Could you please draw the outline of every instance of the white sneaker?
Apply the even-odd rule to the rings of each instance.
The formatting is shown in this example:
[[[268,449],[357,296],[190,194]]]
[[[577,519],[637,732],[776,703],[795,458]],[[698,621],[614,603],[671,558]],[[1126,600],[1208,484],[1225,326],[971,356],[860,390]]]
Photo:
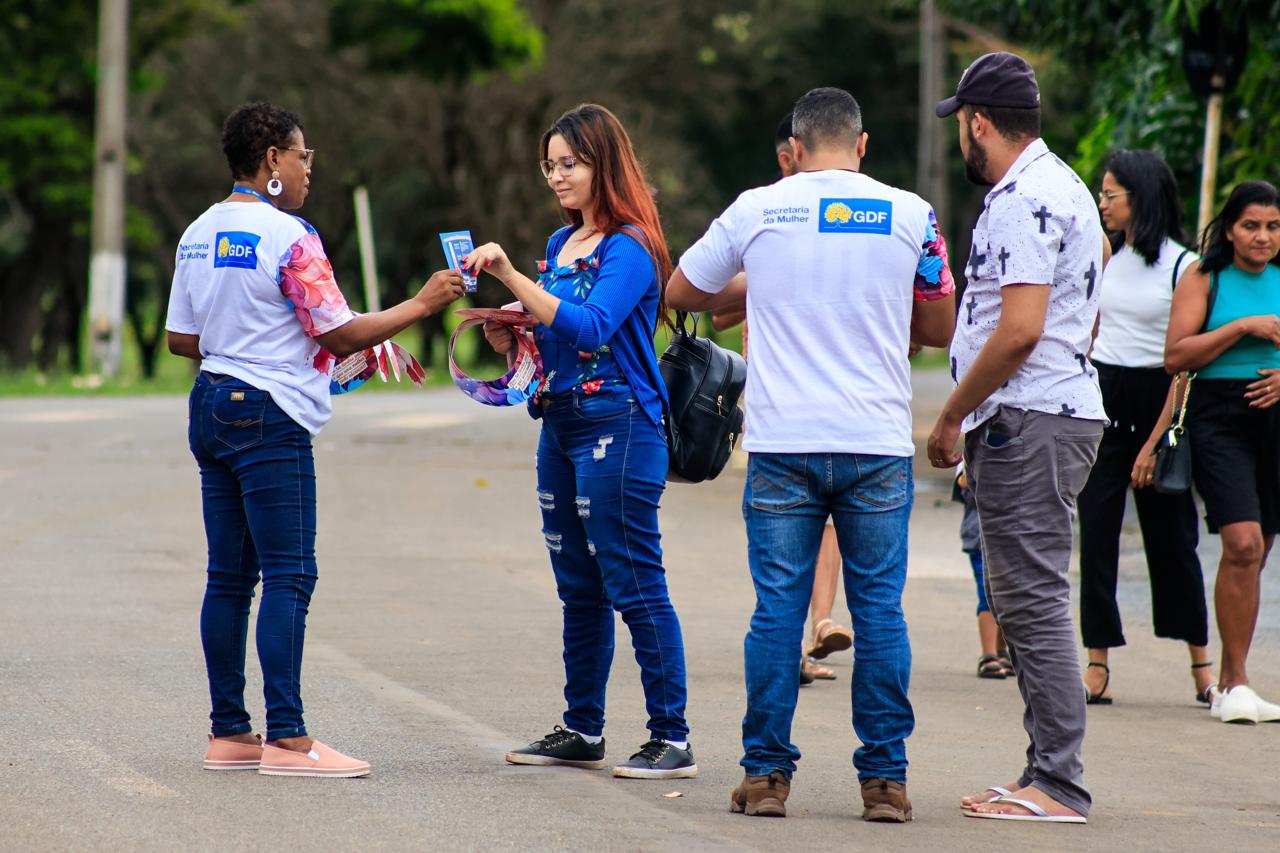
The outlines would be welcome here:
[[[1223,694],[1215,685],[1211,690],[1211,695],[1210,716],[1215,719],[1221,719],[1221,707]]]
[[[1258,712],[1258,722],[1280,722],[1280,705],[1264,700],[1254,692],[1254,696]]]
[[[1259,717],[1258,696],[1246,685],[1238,685],[1221,694],[1220,713],[1220,719],[1225,723],[1236,723],[1257,724]]]

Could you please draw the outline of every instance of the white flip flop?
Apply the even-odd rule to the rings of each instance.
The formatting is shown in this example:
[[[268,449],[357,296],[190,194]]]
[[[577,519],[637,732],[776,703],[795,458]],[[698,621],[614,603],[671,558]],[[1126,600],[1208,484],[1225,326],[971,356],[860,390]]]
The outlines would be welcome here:
[[[969,810],[964,813],[969,817],[999,820],[1054,823],[1087,824],[1087,818],[1079,815],[1050,815],[1041,807],[1032,801],[1005,796],[1000,796],[988,802],[993,803],[1009,803],[1017,805],[1032,813],[1027,815],[984,812]]]
[[[983,790],[984,792],[988,791],[996,793],[1000,797],[1004,797],[1009,796],[1012,792],[1009,790],[1000,786],[991,786]],[[961,804],[960,808],[966,811],[971,810],[973,806],[980,803],[972,803],[968,806]],[[991,801],[982,801],[986,803]]]

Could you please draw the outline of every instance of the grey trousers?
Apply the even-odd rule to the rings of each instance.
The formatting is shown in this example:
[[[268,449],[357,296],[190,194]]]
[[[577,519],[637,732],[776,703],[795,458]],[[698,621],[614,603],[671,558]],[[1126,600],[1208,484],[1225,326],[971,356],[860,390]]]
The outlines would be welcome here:
[[[1030,740],[1020,786],[1032,785],[1080,814],[1087,815],[1092,801],[1083,781],[1083,744],[1086,722],[1086,707],[1071,612],[1069,572],[1076,498],[1088,478],[1103,430],[1104,423],[1001,406],[993,417],[965,435],[965,456],[980,523],[988,601],[1007,641],[1025,706],[1024,725]]]

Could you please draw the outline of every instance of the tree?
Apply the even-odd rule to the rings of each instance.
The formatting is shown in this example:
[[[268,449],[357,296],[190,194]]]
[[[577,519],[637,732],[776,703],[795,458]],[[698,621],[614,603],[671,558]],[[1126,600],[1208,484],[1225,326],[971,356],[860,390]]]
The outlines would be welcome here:
[[[1203,105],[1190,91],[1181,66],[1181,37],[1184,29],[1195,27],[1201,11],[1213,7],[1228,17],[1245,16],[1249,21],[1250,43],[1245,73],[1227,100],[1219,173],[1221,193],[1225,194],[1235,182],[1249,178],[1276,178],[1275,140],[1280,129],[1280,58],[1280,0],[1246,0],[1214,3],[1209,0],[1138,0],[1134,2],[1055,0],[946,0],[944,7],[957,17],[991,26],[1067,64],[1080,90],[1090,92],[1086,107],[1077,120],[1076,168],[1084,179],[1097,181],[1108,153],[1117,148],[1150,148],[1162,154],[1177,174],[1189,210],[1196,194],[1203,129]]]

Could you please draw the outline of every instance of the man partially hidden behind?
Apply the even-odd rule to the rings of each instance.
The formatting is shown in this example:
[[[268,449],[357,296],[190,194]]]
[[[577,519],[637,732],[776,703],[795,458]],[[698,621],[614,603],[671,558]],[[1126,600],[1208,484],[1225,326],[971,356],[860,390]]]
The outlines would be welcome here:
[[[988,600],[1007,640],[1025,709],[1024,724],[1030,738],[1026,766],[1015,780],[961,800],[968,816],[1008,820],[1084,823],[1092,801],[1084,785],[1082,752],[1086,707],[1071,618],[1068,573],[1076,498],[1089,474],[1106,419],[1095,371],[1087,357],[1096,316],[1106,244],[1088,188],[1040,139],[1039,91],[1032,68],[1021,57],[1001,52],[980,57],[964,72],[955,95],[937,105],[939,118],[956,113],[966,174],[975,183],[992,186],[975,227],[964,295],[951,352],[951,370],[957,382],[928,441],[932,465],[949,468],[961,460],[956,448],[962,430],[967,469],[980,520]]]
[[[791,142],[799,173],[741,195],[682,258],[666,289],[669,305],[682,310],[722,311],[745,305],[751,335],[744,448],[750,453],[743,505],[757,603],[745,642],[747,709],[743,722],[745,780],[731,794],[731,809],[751,815],[782,816],[799,752],[790,737],[800,678],[796,660],[814,580],[814,565],[827,517],[834,519],[855,639],[852,693],[854,729],[862,744],[852,757],[863,791],[864,819],[901,822],[911,819],[905,743],[915,724],[908,693],[911,653],[901,602],[907,558],[907,535],[913,488],[908,346],[911,340],[938,347],[948,343],[954,326],[954,287],[931,206],[916,195],[880,183],[858,172],[867,144],[858,103],[844,90],[821,87],[806,94],[795,104]]]

